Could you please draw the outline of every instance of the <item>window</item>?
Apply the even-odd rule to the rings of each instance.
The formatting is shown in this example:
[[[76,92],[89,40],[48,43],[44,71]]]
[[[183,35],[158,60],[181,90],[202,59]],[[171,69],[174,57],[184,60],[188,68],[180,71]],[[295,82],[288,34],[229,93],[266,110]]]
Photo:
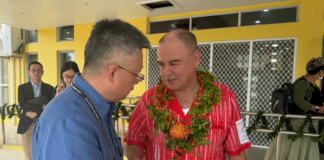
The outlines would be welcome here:
[[[2,81],[0,81],[4,84],[8,84],[8,59],[3,59],[3,72]]]
[[[266,9],[255,11],[242,11],[244,12],[239,11],[236,13],[224,13],[220,15],[205,15],[197,17],[188,17],[180,19],[153,21],[149,23],[149,34],[164,33],[171,31],[169,30],[178,29],[197,30],[219,28],[234,27],[267,24],[285,23],[296,22],[298,21],[298,7],[293,6],[286,8],[278,8]]]
[[[58,27],[57,31],[58,41],[70,41],[74,40],[74,26],[66,26],[64,27]]]
[[[33,43],[37,43],[38,41],[38,30],[26,30],[25,33],[25,42],[26,44]]]
[[[7,103],[8,105],[9,103],[9,88],[7,87],[1,87],[2,89],[2,96],[3,94],[2,99],[2,103],[1,104]]]
[[[185,19],[181,19],[165,21],[154,22],[150,22],[150,32],[148,33],[153,34],[160,33],[164,33],[168,32],[173,29],[185,29],[189,30],[189,26],[190,20],[189,18]]]
[[[58,76],[60,84],[61,83],[63,83],[63,80],[61,78],[61,74],[60,76],[61,69],[64,63],[71,61],[74,61],[74,51],[60,51],[59,54],[59,76]]]
[[[0,95],[1,99],[0,100],[0,104],[8,103],[9,101],[9,90],[8,86],[9,88],[8,81],[8,59],[1,58],[0,61]]]
[[[238,25],[238,13],[234,13],[236,14],[218,15],[212,16],[208,16],[202,17],[192,18],[192,30],[210,29],[215,28],[233,27],[237,27]]]
[[[297,22],[297,7],[292,8],[272,9],[265,9],[260,11],[246,12],[242,13],[241,17],[241,26],[259,25],[264,24],[286,23],[291,22]]]
[[[30,63],[36,61],[38,61],[38,54],[36,53],[30,53],[26,54],[26,82],[32,81],[31,80],[31,79],[29,75],[28,74],[28,68]]]

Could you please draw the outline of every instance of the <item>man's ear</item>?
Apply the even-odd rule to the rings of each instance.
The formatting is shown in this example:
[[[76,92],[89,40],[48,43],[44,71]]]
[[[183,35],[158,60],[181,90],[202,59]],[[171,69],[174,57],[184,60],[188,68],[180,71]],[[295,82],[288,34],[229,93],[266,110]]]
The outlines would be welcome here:
[[[106,76],[107,76],[109,81],[112,82],[114,81],[116,71],[119,69],[117,65],[111,65],[107,67],[107,69]]]
[[[195,67],[197,68],[199,66],[200,62],[200,53],[197,49],[194,53],[194,59]]]

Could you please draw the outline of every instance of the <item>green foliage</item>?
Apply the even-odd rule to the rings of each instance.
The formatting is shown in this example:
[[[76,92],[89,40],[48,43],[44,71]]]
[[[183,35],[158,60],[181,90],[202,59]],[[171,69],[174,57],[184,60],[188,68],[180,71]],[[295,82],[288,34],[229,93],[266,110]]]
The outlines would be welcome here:
[[[309,124],[308,129],[310,133],[316,133],[316,131],[311,118],[312,116],[311,114],[307,114],[305,119],[294,135],[289,135],[288,138],[289,139],[293,141],[304,136],[304,128],[307,123]],[[275,132],[268,133],[268,138],[269,140],[273,140],[278,134],[278,132],[283,128],[284,124],[286,128],[288,131],[294,131],[289,118],[286,118],[286,114],[284,113],[282,113],[282,117],[280,119],[279,123],[275,126],[274,131]],[[250,127],[247,128],[247,134],[249,135],[254,131],[256,130],[260,120],[261,119],[263,125],[262,127],[264,128],[268,128],[268,123],[264,120],[262,120],[263,118],[263,111],[259,111],[256,116],[256,118],[255,120]],[[311,139],[315,142],[321,142],[323,145],[324,141],[324,127],[321,132],[319,137],[312,137]]]

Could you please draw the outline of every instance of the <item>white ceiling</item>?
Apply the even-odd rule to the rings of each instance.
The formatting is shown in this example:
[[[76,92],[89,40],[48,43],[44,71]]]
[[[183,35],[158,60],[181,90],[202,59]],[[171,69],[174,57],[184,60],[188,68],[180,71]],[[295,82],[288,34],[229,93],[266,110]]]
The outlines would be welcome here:
[[[134,19],[132,18],[150,17],[173,14],[213,9],[224,8],[257,4],[276,2],[289,1],[291,0],[174,0],[182,9],[168,9],[151,12],[136,3],[149,0],[0,0],[0,23],[7,24],[15,27],[32,30],[35,29],[42,29],[77,24],[93,23],[105,17],[111,18]],[[90,4],[85,4],[90,2]]]

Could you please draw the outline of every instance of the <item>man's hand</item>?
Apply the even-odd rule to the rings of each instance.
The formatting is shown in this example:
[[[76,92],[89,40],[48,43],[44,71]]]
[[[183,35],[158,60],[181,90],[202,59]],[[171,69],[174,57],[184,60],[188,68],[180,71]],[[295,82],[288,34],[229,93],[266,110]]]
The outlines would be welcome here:
[[[30,118],[34,118],[38,115],[37,114],[36,112],[26,112],[26,116],[28,116]]]
[[[242,151],[239,155],[235,156],[234,156],[228,154],[228,159],[231,160],[247,160],[245,151]]]
[[[45,109],[46,105],[44,104],[42,108],[43,109]]]
[[[143,160],[144,158],[144,150],[140,147],[136,145],[127,145],[126,143],[125,148],[125,154],[128,159],[129,160]]]

